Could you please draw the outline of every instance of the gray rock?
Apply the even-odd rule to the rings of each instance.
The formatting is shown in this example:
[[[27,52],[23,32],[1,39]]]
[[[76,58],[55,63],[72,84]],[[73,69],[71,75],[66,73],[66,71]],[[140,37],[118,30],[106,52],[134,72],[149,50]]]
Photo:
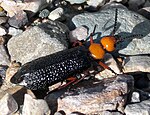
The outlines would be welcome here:
[[[130,104],[125,107],[125,114],[128,115],[149,115],[150,113],[150,100],[146,100],[139,103],[131,104]]]
[[[4,66],[0,65],[0,87],[2,85],[4,80],[6,76],[6,71],[8,67],[9,66]]]
[[[29,1],[27,0],[23,2],[11,0],[1,0],[1,8],[2,6],[4,10],[7,11],[7,15],[10,17],[14,16],[15,14],[19,12],[24,10],[25,11],[29,11],[28,13],[29,17],[33,16],[33,15],[42,9],[48,6],[49,5],[47,4],[52,2],[49,0],[31,0]]]
[[[110,2],[118,2],[125,3],[129,1],[127,0],[110,0]]]
[[[134,92],[132,93],[131,102],[136,103],[136,102],[140,102],[140,96],[139,92]]]
[[[104,111],[103,111],[101,115],[123,115],[123,113],[117,112]]]
[[[22,33],[23,31],[24,30],[13,28],[15,27],[9,27],[8,32],[9,35],[15,36]]]
[[[106,0],[90,0],[86,1],[88,5],[96,8],[96,7],[103,6],[105,4]]]
[[[124,69],[123,70],[125,73],[130,72],[150,72],[150,57],[148,56],[132,56],[125,58],[123,64],[124,62],[123,67]]]
[[[48,106],[45,100],[41,99],[33,99],[29,94],[25,94],[25,97],[22,111],[22,115],[50,115],[50,111]]]
[[[124,4],[114,2],[110,2],[106,4],[101,7],[102,10],[110,9],[115,8],[119,8],[126,9],[128,8],[123,5]]]
[[[144,54],[150,54],[150,27],[150,21],[145,18],[142,16],[134,12],[130,11],[126,9],[122,9],[118,8],[118,15],[117,28],[116,35],[119,35],[123,40],[123,41],[117,44],[117,46],[116,50],[120,50],[119,53],[127,55]],[[99,39],[103,36],[105,36],[110,35],[113,29],[115,14],[115,9],[112,8],[112,9],[103,10],[99,12],[91,13],[84,13],[74,16],[72,19],[73,22],[76,27],[83,25],[89,28],[89,32],[87,33],[91,33],[92,32],[95,25],[96,24],[98,25],[95,32],[97,34],[93,37],[96,39],[96,38]],[[139,36],[140,37],[127,37],[133,35],[138,35],[140,34],[144,36],[143,37]],[[132,39],[132,43],[131,41]]]
[[[128,1],[129,7],[129,9],[136,11],[138,10],[140,6],[144,5],[144,4],[146,0],[130,0]]]
[[[0,45],[0,65],[9,65],[10,61],[9,62],[9,58],[3,45]]]
[[[2,26],[0,24],[0,36],[6,35],[7,34],[6,29]]]
[[[0,24],[5,23],[6,23],[6,22],[8,18],[9,17],[0,17]]]
[[[52,20],[57,20],[55,19],[61,18],[64,13],[64,9],[60,7],[57,8],[51,12],[50,13],[48,17],[48,18]]]
[[[28,18],[26,12],[22,11],[19,12],[12,17],[10,17],[8,21],[9,25],[10,25],[16,28],[20,28],[27,24],[28,22]]]
[[[17,111],[18,107],[18,104],[17,103],[11,95],[7,93],[8,94],[6,94],[1,98],[0,103],[0,111],[2,115],[8,115],[12,114]]]
[[[45,9],[41,11],[39,15],[39,17],[44,18],[48,17],[50,12],[48,9]]]
[[[146,0],[145,5],[144,3],[143,9],[145,7],[149,7],[150,5],[150,0]]]
[[[81,26],[79,27],[78,27],[75,29],[71,31],[70,30],[69,37],[71,42],[76,42],[74,41],[80,40],[78,41],[85,40],[87,38],[88,32],[87,28],[86,28],[82,26]]]
[[[150,19],[150,7],[145,7],[143,8],[142,8],[137,12],[142,15],[148,19]]]
[[[48,103],[50,103],[50,107],[52,111],[54,109],[56,104],[58,106],[57,111],[62,110],[67,114],[74,112],[77,112],[87,114],[100,114],[102,111],[107,110],[114,111],[112,110],[117,110],[123,112],[123,106],[124,106],[126,102],[127,94],[133,89],[134,81],[132,76],[128,75],[119,75],[121,76],[117,76],[117,78],[106,79],[102,81],[92,81],[94,80],[83,81],[83,82],[71,87],[70,89],[65,92],[61,89],[59,92],[57,89],[57,91],[50,94],[45,98]],[[61,99],[60,97],[61,95]]]
[[[47,55],[57,52],[66,48],[68,45],[66,39],[67,41],[66,33],[68,30],[68,28],[64,25],[62,23],[50,21],[49,22],[41,24],[37,26],[31,28],[23,32],[23,33],[13,37],[8,41],[8,49],[11,56],[11,60],[15,60],[24,64],[25,63],[33,60],[34,59]]]
[[[65,0],[67,1],[71,4],[81,4],[87,1],[85,0]]]

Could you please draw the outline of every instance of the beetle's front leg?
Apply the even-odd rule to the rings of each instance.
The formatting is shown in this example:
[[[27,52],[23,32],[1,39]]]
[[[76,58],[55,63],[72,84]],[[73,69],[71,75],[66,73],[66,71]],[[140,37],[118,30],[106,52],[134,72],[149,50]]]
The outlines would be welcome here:
[[[97,63],[105,69],[108,69],[109,70],[116,75],[118,74],[115,72],[115,71],[105,64],[102,62],[100,61]]]

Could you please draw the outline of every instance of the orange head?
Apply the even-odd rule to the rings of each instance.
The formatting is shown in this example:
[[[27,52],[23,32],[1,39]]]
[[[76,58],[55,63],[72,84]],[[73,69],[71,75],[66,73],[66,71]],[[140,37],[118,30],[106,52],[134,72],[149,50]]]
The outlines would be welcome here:
[[[102,48],[100,44],[95,43],[91,43],[90,48],[89,46],[89,50],[93,58],[98,59],[103,59],[105,54],[105,52],[103,48]]]
[[[101,45],[102,43],[103,48],[110,52],[114,51],[115,49],[116,40],[114,36],[105,36],[107,37],[103,37],[100,41]]]

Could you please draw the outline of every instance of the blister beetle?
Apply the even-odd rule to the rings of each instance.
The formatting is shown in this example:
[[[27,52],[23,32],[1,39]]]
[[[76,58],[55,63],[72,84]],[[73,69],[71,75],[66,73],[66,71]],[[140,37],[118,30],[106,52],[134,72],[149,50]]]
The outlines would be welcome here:
[[[112,72],[116,74],[112,69],[100,61],[103,59],[105,54],[105,50],[111,52],[115,50],[116,39],[115,39],[114,35],[108,36],[103,37],[100,41],[100,43],[94,43],[93,39],[93,35],[95,31],[96,27],[95,25],[93,32],[90,35],[90,45],[88,48],[85,46],[79,46],[74,48],[68,49],[46,56],[36,59],[23,65],[11,79],[11,83],[22,85],[32,90],[38,90],[47,88],[47,87],[59,82],[66,80],[71,77],[89,68],[94,63],[92,62],[96,60],[100,66],[104,67],[103,68],[111,70]],[[115,23],[114,25],[113,34],[115,33],[117,18],[117,11],[116,9],[115,18]],[[74,82],[78,80],[79,79],[75,78],[70,83]]]

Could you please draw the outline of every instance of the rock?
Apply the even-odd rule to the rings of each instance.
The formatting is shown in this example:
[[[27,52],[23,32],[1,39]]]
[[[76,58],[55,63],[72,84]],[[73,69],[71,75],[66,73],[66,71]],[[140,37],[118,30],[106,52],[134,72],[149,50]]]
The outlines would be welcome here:
[[[118,9],[117,30],[115,35],[119,35],[121,37],[119,38],[124,38],[122,42],[118,43],[116,46],[116,50],[119,50],[119,53],[126,55],[148,54],[150,54],[150,42],[149,44],[150,38],[150,21],[145,18],[142,16],[134,12],[124,9],[118,8]],[[90,33],[92,32],[95,25],[96,24],[98,25],[95,31],[96,35],[94,37],[95,40],[97,37],[98,41],[102,36],[106,36],[110,35],[113,29],[114,22],[115,18],[115,9],[111,8],[112,9],[103,10],[93,13],[84,13],[77,15],[72,18],[72,21],[76,27],[83,26],[84,26],[88,27],[89,31],[88,33]],[[135,35],[139,34],[144,36],[142,37],[131,37],[131,35]]]
[[[129,7],[129,9],[136,11],[138,10],[140,6],[144,5],[145,1],[146,0],[130,0],[128,1]]]
[[[145,7],[149,7],[150,5],[150,0],[146,0],[145,5],[144,3],[143,9]]]
[[[131,57],[127,57],[124,59],[123,66],[123,70],[125,73],[130,72],[150,72],[150,65],[149,67],[150,63],[150,57],[148,56],[129,56]]]
[[[111,0],[108,2],[118,2],[125,3],[129,1],[127,0]]]
[[[121,74],[121,71],[120,71],[116,62],[112,55],[108,53],[106,53],[104,57],[104,63],[108,66],[115,72],[118,74]],[[116,75],[110,71],[111,70],[106,69],[102,71],[95,76],[96,78],[101,79],[113,77]]]
[[[23,2],[20,0],[21,1],[7,0],[1,0],[1,7],[6,11],[7,11],[8,16],[11,17],[20,12],[21,11],[28,11],[28,13],[29,17],[33,16],[33,15],[42,9],[46,7],[47,7],[48,3],[52,2],[49,0],[31,0],[29,1],[27,0]]]
[[[9,30],[8,34],[14,36],[15,36],[22,33],[23,31],[24,30],[13,28],[15,27],[9,27],[8,32]]]
[[[9,58],[6,52],[6,50],[4,46],[5,45],[0,45],[0,65],[9,65],[10,61],[9,62]]]
[[[139,93],[139,99],[141,103],[142,101],[150,99],[150,93],[139,89],[134,89],[134,92]],[[132,101],[131,103],[133,104]],[[137,99],[138,99],[138,98],[137,97]]]
[[[87,1],[85,0],[65,0],[67,1],[71,4],[81,4]]]
[[[7,34],[6,29],[2,26],[0,26],[0,36],[6,35]]]
[[[140,96],[139,92],[133,92],[132,95],[131,102],[135,103],[138,102],[136,103],[140,102]]]
[[[54,115],[65,115],[65,112],[61,110],[62,111],[55,112]]]
[[[85,40],[87,38],[88,32],[87,28],[83,27],[85,26],[79,26],[81,27],[78,27],[74,30],[70,31],[69,36],[71,42],[74,42],[80,40],[78,41]]]
[[[48,9],[45,9],[41,11],[39,15],[39,17],[43,18],[47,18],[49,16],[50,12]]]
[[[23,106],[22,115],[30,115],[32,112],[32,115],[50,115],[50,111],[48,106],[45,100],[41,99],[33,99],[30,95],[26,94],[25,93],[25,97]]]
[[[5,41],[5,37],[1,36],[0,37],[0,45],[4,45]]]
[[[126,9],[128,8],[123,5],[124,4],[114,2],[111,2],[107,3],[100,8],[103,10],[115,8],[119,8]]]
[[[0,65],[0,87],[2,85],[6,76],[6,71],[8,67],[9,66],[6,66]]]
[[[64,13],[64,12],[63,8],[59,7],[57,8],[51,12],[50,13],[48,17],[49,19],[54,20],[61,18]]]
[[[14,86],[16,87],[7,88],[9,89],[5,90],[0,89],[0,99],[5,95],[8,93],[9,94],[13,96],[13,97],[16,101],[19,106],[23,105],[24,99],[24,95],[27,94],[28,94],[35,98],[35,96],[32,91],[25,88],[21,86]]]
[[[83,81],[83,82],[71,87],[70,89],[65,92],[61,89],[60,91],[53,92],[50,94],[45,98],[48,103],[50,103],[50,105],[49,105],[52,111],[55,110],[62,110],[67,114],[74,112],[77,112],[85,114],[100,114],[102,111],[107,110],[113,111],[117,110],[123,112],[123,107],[126,103],[126,97],[129,92],[133,90],[134,80],[133,82],[133,77],[129,75],[120,75],[116,78],[106,79],[102,81],[92,81],[94,80]],[[58,107],[57,109],[55,105],[59,106]]]
[[[20,63],[12,62],[11,62],[8,69],[6,71],[6,77],[5,77],[3,85],[1,87],[2,90],[7,90],[7,89],[12,87],[15,85],[10,82],[11,77],[15,74],[20,67]]]
[[[101,115],[123,115],[123,113],[117,112],[104,111],[103,111]]]
[[[68,32],[68,28],[64,25],[62,23],[50,21],[34,27],[33,27],[23,32],[23,33],[13,37],[8,41],[8,49],[11,56],[11,60],[17,60],[15,61],[20,62],[23,64],[37,58],[47,55],[66,49],[67,45],[68,46],[66,34]]]
[[[7,115],[12,114],[18,110],[18,106],[17,103],[11,95],[7,93],[2,99],[1,97],[0,104],[0,111],[2,115]]]
[[[125,108],[125,114],[128,115],[149,115],[150,113],[150,99],[148,100],[146,100],[139,103],[131,104],[127,105]]]
[[[150,7],[145,7],[143,8],[142,8],[137,12],[142,15],[148,19],[150,19]]]
[[[96,8],[104,5],[106,1],[104,0],[89,0],[87,1],[86,1],[89,6]]]
[[[8,18],[9,17],[0,17],[0,24],[6,23],[6,22]]]
[[[24,26],[28,23],[28,18],[26,12],[22,11],[19,12],[12,17],[10,17],[8,21],[9,25],[11,25],[11,26],[16,28],[20,28]]]

